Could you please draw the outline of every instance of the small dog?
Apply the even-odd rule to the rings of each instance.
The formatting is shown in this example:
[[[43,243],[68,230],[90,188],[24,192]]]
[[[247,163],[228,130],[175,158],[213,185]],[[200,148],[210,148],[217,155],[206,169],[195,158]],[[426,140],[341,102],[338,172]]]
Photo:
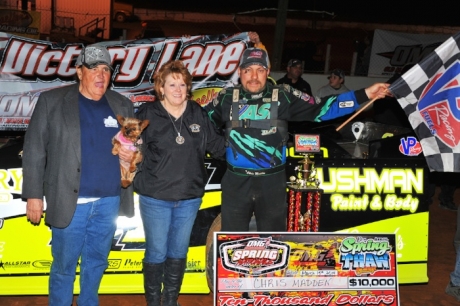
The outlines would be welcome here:
[[[121,126],[121,130],[113,137],[112,142],[113,146],[112,151],[112,155],[118,155],[120,151],[121,146],[123,146],[134,152],[130,163],[120,159],[121,179],[121,184],[123,188],[128,187],[132,182],[136,173],[137,166],[142,160],[142,154],[138,147],[143,143],[140,137],[142,132],[149,124],[149,120],[141,120],[134,118],[125,118],[121,115],[117,115],[117,120]]]

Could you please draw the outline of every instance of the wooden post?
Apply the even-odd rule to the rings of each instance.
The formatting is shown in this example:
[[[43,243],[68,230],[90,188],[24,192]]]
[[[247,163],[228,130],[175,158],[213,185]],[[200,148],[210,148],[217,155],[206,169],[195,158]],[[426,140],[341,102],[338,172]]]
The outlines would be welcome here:
[[[269,56],[271,63],[271,70],[276,71],[280,71],[281,66],[282,52],[284,45],[284,38],[285,30],[287,15],[288,4],[288,0],[279,0],[278,3],[277,19],[276,21],[275,34],[273,48],[273,52],[272,56]]]

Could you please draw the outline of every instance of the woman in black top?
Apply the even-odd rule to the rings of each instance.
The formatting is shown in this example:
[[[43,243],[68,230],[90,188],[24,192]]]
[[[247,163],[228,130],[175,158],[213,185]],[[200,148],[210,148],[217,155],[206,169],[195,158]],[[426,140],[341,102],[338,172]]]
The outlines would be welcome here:
[[[154,78],[155,91],[159,101],[142,105],[137,114],[138,119],[150,119],[150,125],[143,131],[144,159],[140,171],[135,178],[134,185],[135,191],[139,194],[140,210],[145,233],[146,249],[143,264],[145,294],[148,305],[160,305],[161,293],[161,286],[163,283],[163,306],[177,305],[177,300],[186,266],[186,258],[191,232],[197,212],[201,204],[208,175],[204,166],[204,159],[206,152],[217,158],[223,158],[225,151],[225,139],[215,128],[200,105],[189,99],[192,82],[192,76],[180,60],[169,62],[162,66]]]

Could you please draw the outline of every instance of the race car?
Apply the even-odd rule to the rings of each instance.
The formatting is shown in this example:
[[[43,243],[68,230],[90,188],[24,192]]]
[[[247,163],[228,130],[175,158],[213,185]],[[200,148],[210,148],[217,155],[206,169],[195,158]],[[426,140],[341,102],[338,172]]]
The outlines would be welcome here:
[[[331,131],[331,125],[315,128],[309,126],[305,133],[321,135],[321,152],[312,156],[323,193],[321,202],[319,231],[324,232],[396,233],[399,276],[399,283],[427,283],[428,207],[424,193],[427,172],[423,157],[404,154],[401,143],[414,136],[413,132],[395,127],[379,125],[371,122],[358,122],[364,126],[358,139],[352,139],[356,134],[351,129],[357,125],[353,121],[340,132]],[[32,226],[25,218],[25,202],[21,197],[21,157],[23,138],[18,135],[10,138],[0,149],[0,200],[0,294],[45,294],[47,289],[47,279],[52,259],[50,249],[50,231],[46,225]],[[212,288],[211,278],[212,268],[212,246],[213,233],[220,230],[220,181],[226,168],[225,163],[207,158],[205,163],[209,177],[203,202],[193,228],[187,260],[187,268],[182,293],[208,293]],[[138,293],[143,291],[141,271],[144,248],[143,229],[136,200],[136,212],[133,218],[119,217],[109,259],[109,265],[101,285],[101,293]],[[287,179],[295,173],[295,168],[304,157],[288,147]],[[291,126],[291,133],[300,133],[303,125]],[[252,223],[252,231],[257,229]]]

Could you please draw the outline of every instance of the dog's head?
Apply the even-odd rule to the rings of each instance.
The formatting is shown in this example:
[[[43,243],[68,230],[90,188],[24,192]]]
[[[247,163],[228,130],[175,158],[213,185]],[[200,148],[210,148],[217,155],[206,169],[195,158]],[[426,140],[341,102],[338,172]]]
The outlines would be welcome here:
[[[125,118],[121,115],[117,115],[117,120],[121,126],[121,132],[123,136],[127,139],[131,140],[133,143],[137,141],[140,136],[141,132],[149,125],[149,120],[141,120],[134,118],[130,118],[132,117]]]

